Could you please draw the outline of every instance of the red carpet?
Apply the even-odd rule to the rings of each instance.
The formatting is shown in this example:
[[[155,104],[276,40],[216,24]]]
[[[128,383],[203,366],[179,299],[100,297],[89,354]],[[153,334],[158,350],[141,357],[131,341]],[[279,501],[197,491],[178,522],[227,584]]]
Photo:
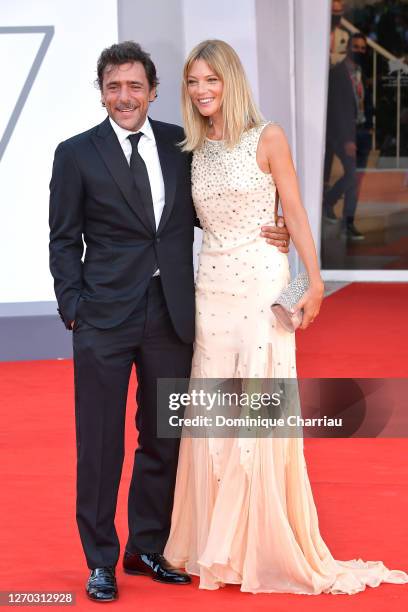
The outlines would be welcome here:
[[[75,452],[72,365],[71,361],[0,363],[2,478],[2,497],[0,590],[76,591],[78,610],[95,610],[99,605],[86,601],[83,588],[87,574],[76,529],[74,503]],[[321,531],[336,558],[347,559],[358,557],[368,560],[382,560],[390,568],[408,570],[408,495],[407,440],[305,440],[308,467],[319,512]],[[319,318],[309,330],[298,334],[298,361],[300,376],[408,377],[408,334],[404,319],[408,297],[408,285],[354,284],[326,299]],[[383,585],[354,596],[253,595],[240,593],[237,587],[229,586],[217,592],[199,591],[196,586],[172,587],[154,583],[148,579],[126,576],[119,570],[120,601],[111,605],[116,610],[148,611],[203,610],[272,610],[276,612],[322,611],[397,612],[408,609],[408,586]],[[128,410],[127,455],[119,502],[117,525],[123,543],[126,538],[126,500],[130,469],[135,444],[133,382]]]

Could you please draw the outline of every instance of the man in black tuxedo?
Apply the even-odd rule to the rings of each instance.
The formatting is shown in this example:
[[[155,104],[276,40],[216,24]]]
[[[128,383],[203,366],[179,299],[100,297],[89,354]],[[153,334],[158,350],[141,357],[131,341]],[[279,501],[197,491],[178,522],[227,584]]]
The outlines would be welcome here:
[[[191,199],[190,156],[182,152],[178,144],[185,137],[181,127],[147,119],[148,104],[154,100],[158,82],[153,61],[135,42],[124,42],[105,49],[98,60],[98,82],[108,117],[99,125],[60,144],[56,149],[50,189],[50,262],[60,314],[67,328],[73,330],[77,449],[77,520],[82,543],[91,573],[87,586],[88,597],[97,601],[108,601],[117,598],[115,568],[119,555],[119,542],[114,523],[118,490],[124,455],[124,431],[126,399],[131,369],[135,363],[138,381],[136,425],[139,433],[128,502],[129,535],[123,562],[126,573],[148,575],[158,581],[175,584],[190,583],[188,575],[169,566],[162,554],[169,532],[178,455],[178,439],[157,439],[156,386],[158,378],[189,378],[194,334],[194,286],[192,249],[196,217]],[[267,238],[278,246],[289,237],[285,228],[270,228]]]

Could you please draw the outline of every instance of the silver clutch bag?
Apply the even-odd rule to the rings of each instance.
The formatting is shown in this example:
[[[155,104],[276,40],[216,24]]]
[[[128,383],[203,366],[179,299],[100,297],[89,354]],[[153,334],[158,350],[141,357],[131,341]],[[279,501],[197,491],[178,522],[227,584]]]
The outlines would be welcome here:
[[[298,328],[302,321],[303,315],[303,310],[293,313],[291,311],[293,307],[297,304],[309,287],[309,281],[307,273],[299,273],[288,285],[282,292],[276,300],[271,306],[271,309],[277,319],[286,330],[290,332],[294,332]]]

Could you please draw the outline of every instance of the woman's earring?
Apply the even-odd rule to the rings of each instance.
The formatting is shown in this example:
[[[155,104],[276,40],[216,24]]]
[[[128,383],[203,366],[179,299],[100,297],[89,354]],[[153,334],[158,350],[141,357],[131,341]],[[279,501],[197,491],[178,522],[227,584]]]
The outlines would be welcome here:
[[[209,127],[212,127],[213,125],[213,121],[211,117],[209,117],[208,122]]]

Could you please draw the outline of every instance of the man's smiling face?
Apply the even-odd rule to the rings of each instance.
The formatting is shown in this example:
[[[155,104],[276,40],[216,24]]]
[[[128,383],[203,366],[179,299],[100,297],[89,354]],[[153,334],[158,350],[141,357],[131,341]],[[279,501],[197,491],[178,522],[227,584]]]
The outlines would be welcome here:
[[[110,117],[121,127],[127,130],[135,132],[139,130],[143,124],[146,118],[150,102],[154,101],[156,94],[156,88],[151,88],[143,64],[139,62],[130,62],[118,65],[108,65],[105,70],[103,75],[102,92],[102,100]]]

